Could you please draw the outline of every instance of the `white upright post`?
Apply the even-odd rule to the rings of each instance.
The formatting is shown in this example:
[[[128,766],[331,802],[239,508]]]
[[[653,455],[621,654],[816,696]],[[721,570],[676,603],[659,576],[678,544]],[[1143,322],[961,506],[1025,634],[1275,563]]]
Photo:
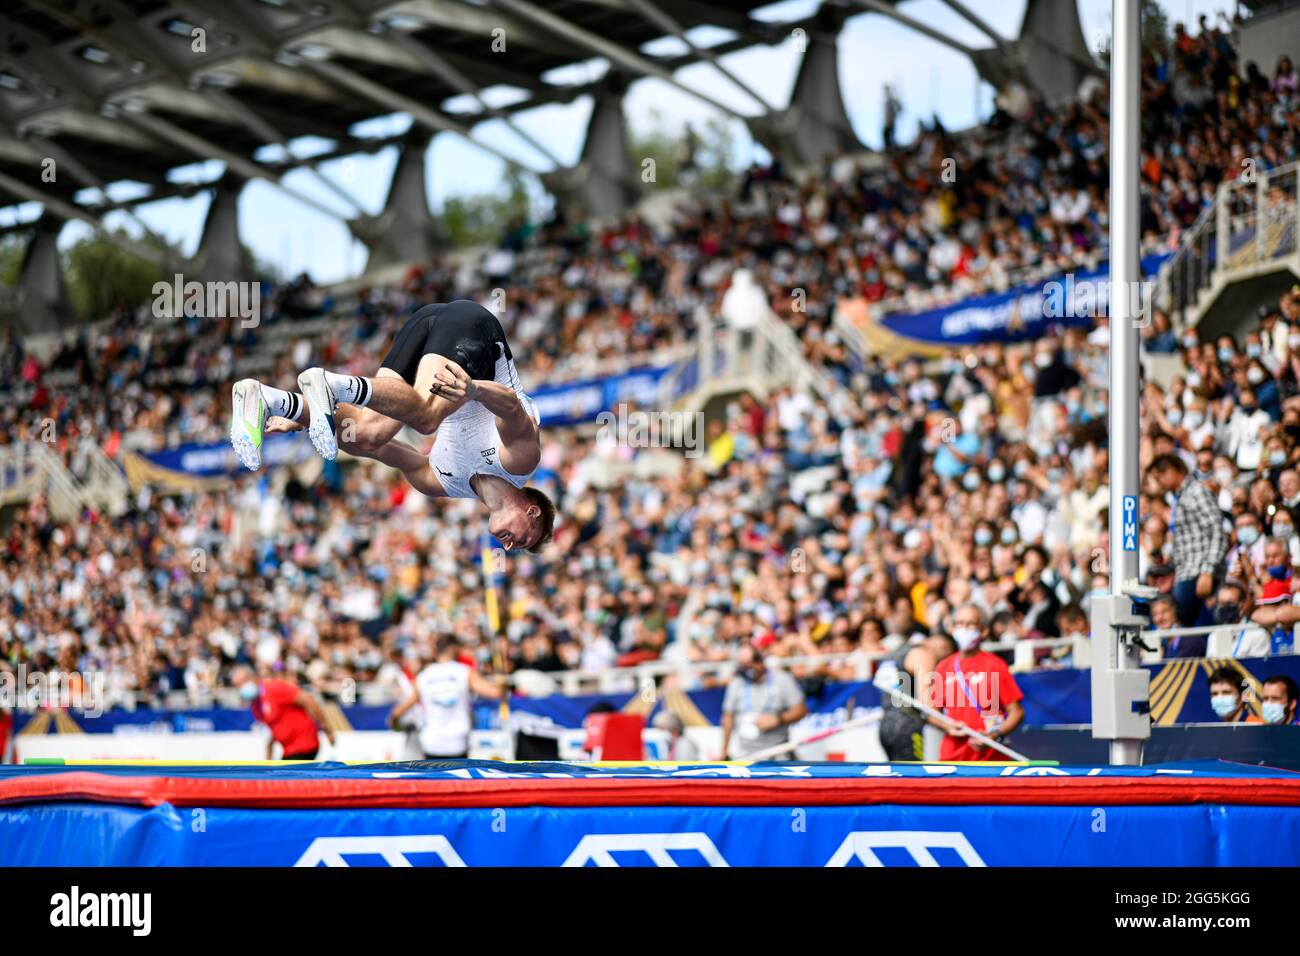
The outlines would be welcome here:
[[[1110,401],[1109,405],[1110,491],[1110,593],[1120,595],[1123,583],[1137,576],[1138,558],[1135,537],[1126,533],[1129,516],[1136,520],[1134,505],[1138,491],[1139,403],[1139,327],[1143,297],[1135,292],[1141,288],[1139,237],[1139,122],[1140,42],[1139,3],[1134,0],[1113,0],[1114,39],[1112,44],[1109,244],[1110,248]]]
[[[1116,624],[1134,625],[1131,598],[1138,583],[1139,405],[1139,325],[1147,304],[1141,290],[1139,235],[1140,5],[1138,0],[1112,0],[1112,39],[1110,121],[1110,395],[1109,416],[1110,548],[1109,563],[1110,597],[1092,599],[1092,700],[1093,736],[1110,740],[1111,764],[1134,765],[1141,762],[1142,740],[1149,735],[1149,718],[1145,715],[1147,676],[1140,668],[1139,648],[1122,636]]]

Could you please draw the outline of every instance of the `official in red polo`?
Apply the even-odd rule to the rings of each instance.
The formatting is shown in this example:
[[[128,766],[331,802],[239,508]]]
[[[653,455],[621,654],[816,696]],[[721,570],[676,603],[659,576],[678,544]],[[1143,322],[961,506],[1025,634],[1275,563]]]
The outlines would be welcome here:
[[[282,748],[282,760],[312,760],[316,758],[319,745],[318,731],[323,731],[332,746],[335,741],[334,732],[327,726],[323,709],[315,697],[299,688],[296,684],[286,680],[271,678],[259,680],[250,668],[241,666],[232,673],[232,683],[239,689],[241,698],[249,703],[255,719],[269,727],[273,741],[268,743],[267,756],[271,757],[273,743],[279,743]]]
[[[952,634],[959,650],[940,662],[934,670],[927,701],[933,709],[944,713],[944,719],[930,717],[929,722],[946,732],[939,752],[942,761],[980,761],[1006,759],[1004,754],[969,736],[968,729],[973,729],[1000,742],[1023,722],[1022,694],[1006,664],[996,655],[980,650],[980,644],[987,631],[983,612],[977,605],[964,604],[954,612]]]

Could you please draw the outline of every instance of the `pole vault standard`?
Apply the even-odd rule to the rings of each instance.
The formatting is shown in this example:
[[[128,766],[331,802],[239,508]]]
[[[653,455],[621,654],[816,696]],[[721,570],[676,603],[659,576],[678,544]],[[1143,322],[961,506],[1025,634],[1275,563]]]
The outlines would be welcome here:
[[[1113,33],[1110,72],[1110,238],[1109,563],[1110,594],[1090,600],[1092,723],[1094,738],[1110,740],[1110,763],[1118,765],[1140,765],[1143,743],[1150,736],[1149,675],[1140,665],[1140,635],[1144,620],[1134,612],[1134,599],[1154,596],[1138,582],[1139,404],[1139,323],[1142,298],[1135,311],[1131,290],[1140,288],[1139,214],[1140,84],[1140,4],[1135,0],[1112,0]]]

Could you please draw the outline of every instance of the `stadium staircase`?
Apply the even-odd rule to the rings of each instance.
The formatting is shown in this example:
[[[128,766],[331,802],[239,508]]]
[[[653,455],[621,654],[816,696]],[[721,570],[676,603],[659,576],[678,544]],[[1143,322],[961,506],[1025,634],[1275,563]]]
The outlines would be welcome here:
[[[116,516],[125,512],[129,499],[129,487],[119,468],[97,447],[89,452],[89,465],[85,480],[79,480],[67,467],[62,458],[43,442],[26,441],[0,447],[0,507],[43,498],[52,516],[60,521],[71,522],[78,520],[87,507]]]
[[[1292,163],[1270,170],[1256,170],[1253,178],[1242,176],[1218,186],[1215,201],[1181,237],[1178,251],[1163,266],[1157,279],[1157,302],[1181,318],[1180,328],[1202,326],[1205,335],[1236,331],[1224,324],[1254,315],[1247,298],[1266,301],[1300,276],[1300,164]]]
[[[758,316],[751,330],[740,330],[708,314],[703,320],[687,355],[677,362],[661,383],[661,403],[688,413],[701,412],[712,399],[747,391],[761,399],[785,387],[808,393],[829,403],[836,411],[845,398],[844,391],[832,377],[807,360],[803,346],[796,333],[772,314]]]

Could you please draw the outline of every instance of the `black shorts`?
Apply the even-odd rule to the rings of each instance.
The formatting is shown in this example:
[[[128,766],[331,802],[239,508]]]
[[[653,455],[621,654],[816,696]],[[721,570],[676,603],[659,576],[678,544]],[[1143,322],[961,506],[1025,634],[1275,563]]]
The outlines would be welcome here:
[[[879,734],[880,742],[890,761],[924,761],[924,746],[923,731],[926,721],[916,716],[902,712],[896,708],[886,708],[882,716]]]
[[[414,385],[420,360],[426,355],[438,354],[457,362],[474,380],[495,380],[497,359],[503,354],[508,360],[513,357],[499,321],[490,311],[473,301],[462,299],[446,303],[435,303],[420,308],[405,323],[381,365],[397,373],[409,384]]]

